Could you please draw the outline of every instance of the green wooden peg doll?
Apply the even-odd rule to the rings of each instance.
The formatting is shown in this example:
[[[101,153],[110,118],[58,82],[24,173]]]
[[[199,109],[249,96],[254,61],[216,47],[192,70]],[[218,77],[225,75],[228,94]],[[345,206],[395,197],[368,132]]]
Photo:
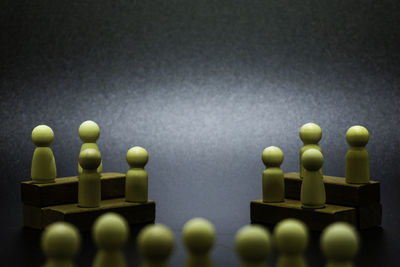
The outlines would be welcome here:
[[[359,244],[359,239],[358,234],[354,227],[348,223],[342,222],[337,222],[332,224],[325,228],[321,235],[320,242],[321,249],[327,259],[326,267],[354,267],[353,259],[356,254],[358,250]]]
[[[300,178],[303,178],[304,172],[304,168],[302,164],[302,154],[308,149],[313,148],[319,150],[322,154],[322,151],[318,144],[321,139],[322,136],[322,132],[321,127],[314,123],[305,123],[300,129],[299,136],[303,143],[303,147],[300,150],[299,154],[300,172]],[[320,171],[322,175],[322,167]]]
[[[346,139],[350,147],[345,157],[346,164],[345,175],[347,183],[362,184],[369,183],[370,179],[370,171],[369,156],[368,152],[365,148],[369,140],[369,132],[365,127],[361,126],[351,126],[346,133]]]
[[[125,197],[127,202],[137,202],[142,203],[148,201],[148,176],[147,172],[144,168],[148,161],[148,153],[143,147],[135,146],[128,150],[126,157],[126,159],[130,167],[126,175],[125,193]]]
[[[140,267],[169,267],[169,259],[171,255],[175,245],[175,238],[171,230],[166,226],[162,224],[155,224],[153,225],[149,225],[143,228],[140,232],[137,238],[139,252],[142,257],[143,261]]]
[[[81,152],[79,156],[79,163],[82,167],[82,172],[79,176],[78,183],[78,206],[83,207],[99,207],[101,199],[101,174],[97,172],[98,167],[101,161],[101,156],[98,150],[89,148]]]
[[[307,265],[304,255],[304,252],[308,244],[309,239],[308,234],[308,230],[305,224],[299,220],[290,218],[280,221],[275,227],[273,235],[273,240],[279,254],[277,261],[276,267],[306,267]]]
[[[125,218],[118,214],[113,212],[109,212],[104,214],[97,218],[92,228],[92,232],[93,238],[98,248],[98,251],[96,255],[93,263],[93,267],[126,267],[127,265],[123,253],[123,247],[128,239],[129,235],[129,227],[127,222]]]
[[[51,128],[45,125],[39,125],[34,128],[32,132],[32,140],[36,147],[33,155],[31,169],[31,177],[33,182],[38,183],[51,183],[55,182],[56,174],[56,165],[54,156],[51,148],[49,147],[54,139],[54,134]]]
[[[64,222],[56,222],[46,227],[42,234],[41,243],[42,250],[46,256],[46,261],[43,267],[75,267],[74,258],[77,253],[79,249],[81,240],[79,232],[76,227],[71,224]]]
[[[303,208],[316,209],[325,207],[326,197],[325,188],[322,175],[320,171],[319,171],[322,167],[324,159],[322,154],[319,150],[311,148],[305,151],[302,156],[302,160],[303,166],[305,170],[303,180],[302,179],[300,198]]]
[[[262,179],[263,202],[283,202],[285,194],[284,181],[284,174],[280,167],[283,161],[283,153],[279,147],[273,146],[265,148],[262,154],[262,160],[266,168],[263,172]]]
[[[246,225],[238,230],[235,236],[235,245],[236,251],[241,261],[240,267],[265,267],[270,253],[271,247],[271,239],[270,234],[268,230],[259,225]]]
[[[80,125],[79,130],[79,135],[83,143],[81,147],[80,153],[86,149],[90,148],[95,149],[100,153],[98,146],[96,142],[100,135],[100,129],[98,125],[94,121],[88,120],[87,120]],[[97,169],[98,173],[102,173],[103,167],[102,161]],[[78,174],[82,173],[82,168],[78,161]]]
[[[182,236],[183,242],[188,252],[188,256],[185,262],[185,267],[212,267],[213,265],[209,253],[212,248],[215,241],[215,229],[213,225],[207,220],[203,218],[194,218],[185,223],[182,232]]]

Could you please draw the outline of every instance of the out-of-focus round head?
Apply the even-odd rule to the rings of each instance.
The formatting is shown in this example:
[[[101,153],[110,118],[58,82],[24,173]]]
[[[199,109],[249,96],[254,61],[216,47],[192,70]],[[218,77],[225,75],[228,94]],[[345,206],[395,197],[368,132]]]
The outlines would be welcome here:
[[[117,213],[110,212],[102,215],[98,217],[94,223],[92,228],[92,232],[93,238],[97,246],[100,248],[112,250],[121,248],[126,242],[128,238],[129,234],[129,227],[126,219]]]
[[[71,224],[63,222],[56,222],[46,227],[42,235],[41,242],[42,249],[45,255],[49,258],[64,258],[66,259],[74,257],[79,249],[81,240],[79,231]]]
[[[214,243],[215,239],[215,230],[213,225],[207,220],[203,218],[194,218],[185,223],[182,232],[182,238],[184,244],[191,253],[198,254],[204,254],[208,252],[212,247]]]
[[[316,171],[320,169],[323,165],[324,159],[322,154],[319,150],[312,148],[310,149],[308,149],[304,152],[303,152],[301,160],[303,165],[306,170],[312,171]]]
[[[300,129],[299,135],[304,144],[318,144],[322,136],[322,132],[321,127],[314,123],[305,123]]]
[[[285,219],[280,222],[276,225],[273,233],[274,237],[275,244],[278,250],[283,253],[294,254],[298,253],[302,253],[306,248],[308,244],[309,237],[308,236],[308,232],[307,228],[305,224],[299,220],[295,219]]]
[[[39,125],[35,127],[32,132],[32,140],[35,145],[39,147],[49,147],[54,139],[54,133],[52,129],[49,126],[45,125]]]
[[[94,121],[88,120],[87,120],[80,125],[79,130],[79,135],[81,139],[84,143],[92,143],[96,142],[100,135],[100,129],[98,125]]]
[[[129,149],[126,156],[126,159],[130,167],[131,166],[133,168],[135,167],[142,168],[147,164],[148,160],[148,154],[147,150],[141,147],[137,146],[136,146]]]
[[[275,146],[270,146],[266,148],[265,148],[262,153],[262,160],[265,166],[270,167],[279,167],[282,163],[284,158],[283,153],[281,149]]]
[[[91,170],[93,170],[97,169],[101,162],[101,156],[99,151],[95,149],[89,148],[82,151],[79,156],[79,162],[80,166],[84,169]]]
[[[369,133],[367,129],[365,127],[356,125],[358,126],[353,126],[348,129],[346,133],[346,139],[349,145],[355,147],[362,147],[366,146],[369,140]]]
[[[347,223],[342,222],[338,222],[332,224],[325,228],[321,235],[320,243],[321,249],[327,258],[329,259],[341,261],[348,261],[352,259],[356,254],[358,250],[359,244],[359,238],[357,233],[353,226]]]
[[[245,261],[257,262],[261,262],[267,260],[270,252],[271,246],[271,240],[270,235],[268,230],[259,225],[246,225],[238,230],[235,237],[235,244],[236,250],[240,258]]]
[[[143,258],[148,259],[161,260],[159,261],[167,260],[170,256],[174,248],[175,244],[175,239],[173,234],[171,230],[166,226],[162,224],[156,224],[152,225],[149,225],[142,229],[138,236],[137,240],[138,244],[138,249]]]

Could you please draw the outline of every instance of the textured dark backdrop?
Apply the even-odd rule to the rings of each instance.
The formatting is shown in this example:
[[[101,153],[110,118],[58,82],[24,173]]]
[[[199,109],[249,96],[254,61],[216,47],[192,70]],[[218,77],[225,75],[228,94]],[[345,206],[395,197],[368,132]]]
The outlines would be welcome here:
[[[296,171],[298,167],[298,151],[301,146],[297,131],[302,124],[312,121],[318,123],[323,129],[322,147],[325,158],[324,173],[331,175],[344,176],[344,156],[348,148],[344,136],[348,127],[357,124],[365,125],[370,131],[371,176],[382,183],[383,227],[362,232],[362,247],[356,262],[361,266],[391,266],[398,260],[400,241],[399,181],[400,41],[400,4],[396,1],[310,1],[122,1],[49,1],[0,1],[0,55],[1,121],[0,144],[1,262],[8,266],[39,266],[44,262],[38,243],[40,232],[22,229],[21,206],[19,184],[30,177],[30,164],[34,146],[30,139],[31,131],[37,124],[47,124],[53,128],[56,137],[52,146],[56,158],[58,177],[75,175],[78,155],[81,143],[77,134],[80,123],[90,118],[101,126],[101,136],[98,143],[103,156],[104,170],[126,172],[125,152],[132,146],[139,145],[149,150],[149,196],[157,202],[157,221],[169,225],[177,235],[178,244],[172,260],[174,266],[181,266],[185,256],[179,234],[183,223],[194,216],[204,216],[215,224],[218,234],[213,256],[216,266],[236,266],[238,262],[233,250],[233,236],[239,227],[249,222],[249,201],[261,198],[262,149],[272,144],[281,147],[285,156],[283,171]],[[90,266],[95,250],[89,234],[85,234],[82,249],[77,260],[79,266]],[[318,247],[318,234],[314,234],[307,255],[310,266],[322,266],[324,261]],[[131,266],[138,261],[132,236],[125,253]]]

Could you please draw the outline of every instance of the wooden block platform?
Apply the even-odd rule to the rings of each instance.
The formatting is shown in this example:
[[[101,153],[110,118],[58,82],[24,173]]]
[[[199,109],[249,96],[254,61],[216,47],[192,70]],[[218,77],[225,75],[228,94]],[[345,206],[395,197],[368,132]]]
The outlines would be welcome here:
[[[360,229],[364,229],[381,225],[382,219],[382,206],[380,202],[380,183],[376,181],[372,181],[368,184],[349,184],[345,182],[345,178],[341,177],[327,176],[323,176],[326,194],[326,203],[350,207],[355,207],[357,214],[357,227]],[[298,173],[293,172],[284,174],[285,182],[285,198],[300,199],[300,195],[302,179],[301,180]]]
[[[78,176],[71,176],[73,177],[56,178],[55,183],[37,184],[30,181],[21,182],[21,197],[24,204],[35,207],[44,207],[69,203],[77,203],[78,199]],[[101,194],[102,199],[119,198],[124,196],[125,192],[125,174],[121,173],[102,173],[101,180]]]
[[[320,231],[333,222],[344,221],[356,226],[358,225],[356,209],[352,207],[347,207],[327,204],[325,208],[312,210],[306,209],[302,209],[300,200],[285,199],[285,201],[280,203],[265,203],[260,200],[251,201],[250,206],[250,213],[252,223],[268,224],[273,225],[286,218],[295,218],[301,220],[308,225],[309,229],[312,230]]]
[[[146,203],[135,203],[125,202],[125,198],[114,198],[116,199],[101,200],[101,206],[97,208],[84,208],[78,207],[76,203],[70,204],[58,205],[42,208],[24,205],[23,209],[24,221],[24,226],[38,229],[42,229],[53,222],[60,221],[65,221],[73,224],[81,230],[83,231],[90,230],[95,219],[100,215],[107,212],[117,212],[126,218],[129,224],[134,224],[153,223],[155,220],[155,212],[156,206],[154,201],[149,201]]]
[[[345,178],[329,176],[323,176],[323,180],[325,185],[326,197],[326,203],[354,207],[361,206],[373,203],[380,203],[380,183],[376,181],[372,181],[368,184],[349,184],[345,182]],[[298,173],[293,172],[291,173],[285,173],[285,198],[300,199],[300,195],[302,179],[301,180]]]

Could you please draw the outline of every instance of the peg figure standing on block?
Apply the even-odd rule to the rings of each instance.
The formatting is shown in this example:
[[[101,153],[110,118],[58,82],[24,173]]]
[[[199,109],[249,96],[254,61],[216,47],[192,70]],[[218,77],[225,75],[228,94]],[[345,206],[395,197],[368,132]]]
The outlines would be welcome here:
[[[318,144],[318,143],[321,139],[322,135],[322,132],[321,127],[314,123],[305,123],[300,129],[299,135],[303,143],[303,147],[300,150],[299,156],[300,170],[300,178],[303,178],[304,174],[304,168],[302,162],[302,156],[305,151],[312,148],[319,150],[322,154],[322,151]],[[322,169],[321,167],[320,172],[322,175]]]
[[[346,133],[346,139],[350,147],[345,157],[346,161],[346,167],[345,171],[346,183],[365,184],[369,183],[370,179],[369,156],[368,152],[365,148],[369,140],[369,132],[365,127],[361,126],[351,126]]]
[[[148,153],[143,147],[135,146],[128,150],[126,157],[128,163],[130,167],[126,175],[125,196],[127,202],[134,202],[143,203],[148,201],[148,176],[147,172],[144,168],[148,161]]]
[[[32,134],[32,140],[36,147],[33,155],[31,169],[31,177],[34,183],[51,183],[55,182],[56,174],[56,165],[54,156],[51,148],[49,147],[54,139],[54,133],[51,128],[45,125],[39,125],[33,129]]]
[[[101,175],[98,171],[98,168],[101,162],[101,156],[98,150],[89,148],[81,152],[79,156],[79,163],[82,168],[82,172],[79,176],[78,181],[78,206],[83,207],[87,207],[92,208],[100,206],[101,196]]]
[[[311,148],[305,151],[302,156],[302,163],[305,170],[304,175],[301,186],[301,191],[300,198],[303,208],[314,209],[321,208],[325,208],[326,197],[325,188],[322,175],[320,171],[322,167],[324,159],[322,154],[319,150]]]
[[[262,160],[266,168],[263,172],[262,179],[263,202],[283,202],[285,194],[284,183],[284,174],[280,167],[283,161],[283,153],[279,147],[273,146],[265,148],[262,154]]]
[[[100,153],[99,149],[96,143],[96,142],[100,135],[100,129],[98,125],[94,121],[88,120],[87,120],[80,125],[79,130],[79,135],[83,143],[81,147],[80,153],[86,149],[90,148],[96,150]],[[102,163],[101,161],[98,167],[97,172],[100,173],[102,172]],[[78,162],[78,173],[81,174],[82,172],[82,167]]]

